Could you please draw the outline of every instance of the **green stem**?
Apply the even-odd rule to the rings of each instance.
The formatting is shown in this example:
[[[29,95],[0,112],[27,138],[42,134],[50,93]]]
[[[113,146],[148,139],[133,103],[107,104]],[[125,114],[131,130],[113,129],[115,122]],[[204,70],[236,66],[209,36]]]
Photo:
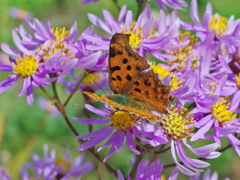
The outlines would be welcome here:
[[[120,12],[121,8],[118,4],[118,0],[112,0],[119,12]]]
[[[136,175],[137,168],[142,159],[143,159],[144,155],[141,154],[137,156],[136,160],[132,169],[130,173],[130,179],[135,179],[135,175]]]
[[[40,88],[53,102],[62,115],[65,121],[71,130],[74,134],[75,136],[79,136],[78,132],[76,130],[71,123],[66,113],[64,106],[61,105],[59,97],[57,91],[56,87],[56,83],[52,83],[53,87],[54,97],[52,97],[41,85]],[[103,163],[103,162],[99,155],[95,153],[93,149],[86,149],[98,160],[111,172],[117,177],[117,173],[111,166],[106,163]],[[84,143],[84,140],[80,139],[77,140],[81,143],[79,144]]]
[[[84,73],[81,78],[80,80],[76,85],[74,89],[69,96],[65,102],[63,106],[66,107],[66,106],[74,94],[78,89],[81,84],[86,77],[87,75],[88,74],[84,72]]]
[[[137,20],[142,11],[143,11],[146,4],[148,0],[136,0],[138,4],[138,12],[137,10],[136,20]]]

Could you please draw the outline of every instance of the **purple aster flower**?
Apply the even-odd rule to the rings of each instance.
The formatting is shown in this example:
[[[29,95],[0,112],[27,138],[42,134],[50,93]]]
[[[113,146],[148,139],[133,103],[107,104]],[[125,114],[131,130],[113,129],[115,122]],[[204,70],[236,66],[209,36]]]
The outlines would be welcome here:
[[[41,51],[31,51],[20,44],[20,40],[15,30],[13,30],[13,39],[16,45],[19,49],[19,50],[16,49],[4,43],[1,43],[1,47],[4,52],[12,56],[12,57],[9,58],[12,65],[0,65],[0,71],[5,71],[15,73],[13,75],[9,75],[8,78],[0,82],[0,93],[2,93],[6,91],[14,85],[18,80],[18,79],[22,78],[24,79],[21,93],[20,92],[19,96],[26,94],[28,104],[30,105],[33,103],[34,99],[33,95],[34,89],[32,88],[37,87],[42,85],[45,86],[50,86],[49,82],[53,82],[56,78],[47,78],[46,76],[46,72],[43,65]],[[41,47],[43,48],[46,46],[44,45]]]
[[[173,159],[179,170],[183,173],[189,176],[194,176],[195,172],[199,172],[204,171],[196,168],[204,168],[209,166],[209,163],[196,159],[189,158],[184,150],[183,145],[184,145],[195,154],[206,159],[210,159],[218,157],[221,154],[214,151],[218,147],[217,143],[208,145],[203,147],[197,148],[192,148],[186,139],[192,136],[194,132],[190,132],[194,129],[195,122],[190,113],[186,113],[187,109],[185,108],[180,108],[180,106],[174,107],[172,104],[169,110],[168,115],[163,115],[163,119],[160,123],[160,125],[155,125],[152,132],[152,137],[150,143],[153,147],[163,144],[160,137],[164,136],[170,141],[171,147],[171,151]],[[182,160],[183,165],[179,163],[177,159],[177,154],[181,162]]]
[[[85,124],[107,124],[102,128],[85,135],[80,135],[75,138],[80,139],[92,138],[80,145],[77,149],[78,151],[82,151],[92,147],[100,143],[110,136],[110,137],[106,143],[97,150],[100,151],[104,149],[109,146],[111,146],[110,150],[108,154],[103,161],[106,162],[109,157],[116,151],[120,149],[125,138],[126,140],[126,144],[130,150],[132,150],[135,154],[139,155],[140,152],[136,149],[134,141],[132,136],[135,136],[143,142],[148,143],[150,141],[140,135],[148,136],[148,133],[144,130],[148,128],[148,124],[151,129],[151,125],[147,123],[141,123],[141,129],[137,124],[142,120],[134,115],[132,115],[128,112],[119,110],[115,111],[105,106],[105,110],[101,110],[94,107],[90,105],[86,105],[85,107],[96,114],[106,117],[106,119],[85,119],[73,117],[73,119],[80,123]]]
[[[31,13],[26,11],[26,10],[18,8],[11,8],[9,13],[10,13],[11,16],[16,19],[23,20],[28,20],[32,19],[32,15]]]
[[[32,156],[33,162],[31,162],[24,164],[22,171],[22,175],[27,173],[27,169],[31,169],[31,170],[35,171],[35,173],[34,177],[36,178],[43,177],[47,180],[51,180],[55,178],[61,179],[62,180],[66,180],[72,177],[76,178],[82,176],[90,171],[93,167],[92,163],[90,162],[86,162],[85,164],[81,164],[84,162],[85,156],[84,154],[78,155],[72,163],[71,161],[71,157],[69,152],[69,148],[67,148],[65,156],[61,157],[62,156],[56,156],[56,150],[52,150],[49,154],[48,150],[48,146],[46,144],[44,147],[44,157],[42,158],[38,156],[35,152]]]
[[[28,21],[24,21],[30,30],[33,34],[33,35],[27,32],[27,31],[22,24],[18,29],[15,30],[20,34],[18,35],[22,38],[20,42],[23,46],[34,49],[49,40],[53,41],[56,43],[64,42],[67,43],[72,42],[77,35],[78,33],[77,27],[77,23],[75,22],[71,28],[70,30],[66,30],[66,28],[62,28],[56,27],[57,28],[52,28],[50,23],[48,20],[45,27],[39,20],[34,18],[32,23]]]
[[[177,36],[180,25],[180,21],[175,11],[170,16],[160,13],[160,19],[157,23],[157,30],[153,30],[155,22],[151,14],[151,9],[148,3],[146,6],[144,10],[140,15],[137,21],[133,21],[133,15],[131,11],[126,11],[126,5],[122,7],[119,16],[117,20],[107,11],[103,10],[104,21],[92,14],[88,14],[89,20],[96,26],[102,29],[111,35],[111,36],[116,33],[120,33],[131,34],[129,43],[132,48],[137,51],[140,55],[145,56],[147,51],[155,56],[162,58],[166,57],[171,58],[176,58],[172,55],[166,55],[166,53],[159,53],[160,49],[163,50],[171,46],[171,39]],[[85,33],[83,37],[93,42],[93,45],[88,45],[86,49],[93,50],[101,50],[108,51],[109,47],[110,39],[103,38],[95,35],[93,36],[85,35]],[[158,53],[155,55],[154,52]]]
[[[138,165],[135,177],[136,180],[160,180],[161,178],[162,172],[164,165],[163,163],[161,164],[158,159],[157,160],[151,161],[142,160]],[[121,172],[118,169],[118,180],[125,180]],[[128,177],[127,180],[130,180],[130,177]]]
[[[220,14],[213,14],[212,9],[211,3],[209,2],[206,7],[206,10],[203,16],[202,22],[200,22],[198,14],[198,7],[197,2],[196,0],[192,0],[191,2],[190,13],[191,17],[194,22],[194,24],[188,23],[182,23],[182,27],[187,30],[192,30],[196,31],[196,35],[202,39],[205,39],[208,34],[212,31],[214,32],[214,36],[216,41],[220,41],[221,42],[234,44],[240,46],[239,33],[237,33],[237,29],[239,29],[239,20],[234,20],[234,16],[233,15],[228,19],[219,15]]]
[[[219,147],[221,144],[221,138],[225,136],[226,137],[227,137],[237,153],[240,155],[240,150],[239,143],[240,141],[232,134],[237,133],[239,133],[239,119],[236,118],[236,114],[233,113],[234,109],[238,107],[240,102],[239,97],[239,92],[237,96],[238,97],[233,98],[231,102],[228,99],[224,98],[217,98],[217,99],[213,101],[209,101],[209,98],[202,99],[201,102],[209,102],[204,104],[206,104],[206,105],[204,109],[204,115],[202,109],[200,110],[201,106],[197,106],[197,108],[193,110],[196,114],[195,116],[199,119],[196,124],[196,126],[200,129],[192,136],[191,141],[194,141],[200,138],[205,139],[214,139],[214,141],[218,143]],[[212,127],[213,129],[213,135],[206,135],[206,134]]]
[[[42,97],[41,97],[37,99],[38,104],[41,109],[45,110],[51,114],[51,115],[55,116],[59,116],[60,114],[60,113],[57,109],[52,103],[53,102],[49,101]]]
[[[166,6],[170,7],[170,8],[178,10],[182,10],[182,7],[186,7],[188,6],[188,2],[187,4],[184,0],[155,0],[158,6],[165,11],[167,11],[167,10]]]

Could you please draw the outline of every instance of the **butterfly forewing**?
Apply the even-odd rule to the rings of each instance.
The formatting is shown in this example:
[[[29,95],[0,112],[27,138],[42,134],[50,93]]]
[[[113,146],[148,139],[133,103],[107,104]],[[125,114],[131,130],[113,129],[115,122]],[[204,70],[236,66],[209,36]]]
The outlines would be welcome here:
[[[133,51],[129,45],[129,34],[120,34],[116,33],[112,38],[110,43],[109,56],[109,81],[110,87],[114,93],[127,94],[130,88],[133,84],[133,79],[140,73],[144,70],[150,68],[149,64],[147,62],[147,58],[139,55],[135,52]]]

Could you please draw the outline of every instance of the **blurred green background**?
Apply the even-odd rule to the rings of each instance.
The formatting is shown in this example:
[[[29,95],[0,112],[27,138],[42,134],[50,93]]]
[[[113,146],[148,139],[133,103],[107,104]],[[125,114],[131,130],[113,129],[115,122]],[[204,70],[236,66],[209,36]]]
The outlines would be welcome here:
[[[18,96],[22,82],[18,82],[15,86],[6,92],[0,95],[0,166],[8,169],[13,179],[18,179],[20,166],[25,162],[30,160],[30,156],[32,152],[36,152],[41,155],[43,154],[43,144],[48,144],[50,149],[55,148],[58,155],[64,155],[66,146],[70,144],[72,157],[76,157],[80,152],[75,151],[79,144],[74,137],[61,116],[53,117],[46,111],[40,109],[37,103],[37,97],[45,96],[39,89],[35,88],[35,103],[31,106],[27,105],[25,95],[19,98]],[[51,22],[52,27],[63,27],[70,28],[75,20],[78,25],[78,29],[80,33],[91,24],[87,17],[87,13],[92,13],[102,18],[101,13],[102,9],[106,9],[117,18],[118,16],[118,10],[111,0],[101,0],[96,3],[90,3],[86,5],[80,6],[77,0],[18,0],[0,0],[0,42],[4,42],[14,46],[11,35],[12,29],[19,27],[19,25],[24,23],[17,19],[12,18],[9,14],[10,9],[14,7],[23,9],[31,13],[43,23],[48,20]],[[221,156],[215,160],[207,161],[212,164],[211,169],[218,171],[222,180],[225,177],[230,177],[237,180],[240,176],[239,168],[240,164],[239,158],[233,150],[228,150]],[[240,0],[211,0],[214,11],[227,18],[234,14],[236,19],[240,17],[240,13],[239,9],[240,5]],[[128,150],[122,149],[119,154],[115,153],[108,161],[115,169],[121,169],[125,175],[130,168],[129,162],[131,159],[132,153]],[[82,117],[82,110],[83,106],[81,93],[77,92],[68,105],[66,109],[69,117],[73,116],[78,117]],[[98,168],[91,173],[83,177],[83,179],[115,179],[110,172],[109,174],[104,166],[93,158],[91,155],[87,155],[90,160],[97,162]],[[137,6],[136,1],[126,1],[122,0],[118,2],[120,6],[126,3],[128,9],[133,11],[136,16]],[[74,125],[80,134],[84,134],[88,133],[87,127],[71,120]],[[207,0],[202,0],[198,2],[199,4],[199,13],[201,18],[204,12]],[[182,20],[191,21],[189,17],[189,8],[185,11],[181,11],[179,14]],[[66,101],[67,95],[61,85],[58,85],[62,101]],[[156,13],[160,12],[158,6],[151,0],[151,6]],[[103,31],[95,27],[95,32],[101,35],[106,36]],[[8,74],[1,72],[0,81],[6,78]],[[166,161],[171,162],[171,155],[168,153]],[[106,150],[100,153],[101,157],[105,156],[108,150]],[[172,169],[163,170],[167,176]],[[181,175],[179,179],[185,179],[186,177]],[[51,87],[46,89],[51,93]],[[80,104],[77,106],[70,106],[73,104]],[[94,129],[100,128],[96,126]]]

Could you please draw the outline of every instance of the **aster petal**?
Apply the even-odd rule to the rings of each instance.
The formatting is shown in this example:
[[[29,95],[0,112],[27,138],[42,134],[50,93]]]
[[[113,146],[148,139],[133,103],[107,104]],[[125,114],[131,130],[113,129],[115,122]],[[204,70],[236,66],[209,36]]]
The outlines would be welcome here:
[[[186,142],[188,141],[184,141],[184,143],[192,152],[201,157],[206,158],[206,156],[207,156],[219,147],[218,143],[214,143],[198,148],[193,148]]]
[[[191,2],[190,9],[190,13],[192,20],[196,23],[200,23],[198,12],[198,5],[196,0],[192,0]]]
[[[206,7],[206,10],[203,17],[202,21],[202,25],[205,29],[209,29],[208,28],[212,14],[212,10],[211,3],[208,3]]]
[[[130,150],[131,149],[135,154],[139,155],[141,153],[136,149],[134,141],[132,137],[132,134],[128,131],[126,131],[126,143]]]
[[[124,138],[124,133],[123,132],[119,132],[119,134],[116,140],[116,143],[112,145],[112,146],[108,154],[104,159],[103,162],[105,163],[110,156],[116,151],[119,152],[120,147],[121,148]]]
[[[71,27],[69,36],[68,36],[63,40],[66,41],[71,41],[77,36],[78,32],[77,28],[77,24],[75,21],[72,27]]]
[[[94,112],[94,113],[99,115],[102,116],[109,117],[109,116],[108,112],[105,111],[94,107],[94,106],[87,104],[85,106],[89,111]]]
[[[196,169],[196,168],[191,165],[193,165],[192,162],[193,162],[191,158],[187,157],[186,153],[185,152],[181,142],[180,141],[176,141],[178,142],[175,142],[177,151],[178,154],[180,159],[182,160],[183,164],[192,170],[194,170],[196,172],[202,172],[203,170]],[[205,162],[202,162],[204,163],[200,166],[204,166],[205,164]],[[195,164],[197,165],[196,162]]]
[[[42,24],[38,19],[34,18],[34,25],[36,29],[35,32],[36,32],[36,36],[38,36],[38,38],[43,40],[44,41],[46,39],[51,39],[51,36]],[[44,38],[44,39],[42,38],[43,36]]]
[[[142,29],[142,33],[145,39],[146,38],[147,38],[149,34],[152,29],[155,22],[153,17],[149,19],[144,25]]]
[[[239,129],[236,127],[215,127],[215,128],[219,133],[220,135],[225,136],[229,134],[231,134],[237,131]]]
[[[178,168],[174,168],[174,169],[171,173],[168,180],[176,180],[178,178],[178,174],[179,174]]]
[[[118,137],[120,133],[119,131],[116,131],[109,139],[104,145],[97,150],[99,152],[109,146],[114,144],[114,142],[116,142]]]
[[[72,164],[73,169],[78,168],[80,165],[81,167],[81,165],[84,161],[85,157],[85,153],[81,153],[81,155],[77,156]]]
[[[97,51],[99,52],[92,53],[92,54],[88,56],[83,58],[79,61],[77,63],[75,66],[75,68],[86,69],[88,68],[96,65],[102,53],[102,51]]]
[[[128,11],[126,15],[125,21],[124,25],[127,27],[130,27],[132,22],[133,22],[133,16],[132,11]]]
[[[201,127],[206,124],[212,119],[212,115],[208,115],[206,116],[196,123],[197,125],[195,126],[199,128],[200,127]]]
[[[2,50],[6,53],[15,57],[19,57],[17,56],[22,54],[22,52],[16,49],[5,43],[0,43]]]
[[[141,136],[136,128],[133,128],[132,130],[135,136],[139,139],[145,143],[147,143],[148,145],[149,142],[150,141],[146,139]]]
[[[27,77],[25,78],[24,79],[24,80],[21,93],[18,95],[20,96],[24,95],[26,93],[27,89],[31,84],[31,77]]]
[[[230,109],[232,110],[233,108],[233,110],[237,109],[240,103],[240,90],[238,90],[234,95],[231,101],[231,105]]]
[[[52,29],[51,26],[51,22],[50,21],[46,21],[46,29],[47,33],[49,36],[49,38],[46,38],[50,40],[51,39],[55,39],[55,37],[51,29]]]
[[[18,48],[18,49],[27,54],[30,54],[30,51],[21,44],[21,41],[16,31],[15,31],[13,28],[12,33],[13,40],[15,44]]]
[[[9,75],[8,78],[0,82],[0,94],[6,91],[12,87],[17,81],[19,77],[16,75]]]
[[[120,170],[117,170],[118,180],[125,180]]]
[[[29,180],[30,178],[30,177],[27,171],[24,166],[21,168],[21,170],[22,180]]]
[[[106,10],[102,10],[102,13],[105,21],[109,28],[110,30],[111,28],[111,33],[114,34],[115,34],[115,33],[120,31],[120,27],[118,23],[115,19],[111,14],[112,13],[110,13]]]
[[[190,141],[195,141],[202,137],[205,133],[209,131],[212,126],[214,122],[213,118],[212,120],[211,120],[206,124],[199,129],[191,138]]]
[[[5,71],[12,72],[13,71],[13,67],[9,65],[0,65],[0,71]]]
[[[92,147],[102,142],[103,141],[111,134],[112,130],[113,129],[109,129],[107,130],[106,130],[97,136],[96,136],[89,140],[81,144],[77,149],[77,151],[82,151]],[[83,138],[81,136],[78,136],[75,138],[81,139]],[[78,138],[80,137],[81,137],[82,138]]]
[[[118,22],[121,23],[124,21],[124,18],[127,11],[127,5],[123,5],[119,13]]]
[[[66,62],[68,63],[64,64],[64,66],[62,66],[62,70],[69,71],[75,67],[78,61],[78,59],[76,58],[74,58],[72,59]]]
[[[32,105],[33,101],[34,103],[34,98],[33,94],[34,90],[32,85],[31,85],[29,86],[28,87],[26,92],[27,100],[27,101],[29,105]]]
[[[85,119],[74,117],[72,117],[73,119],[80,123],[85,124],[97,124],[108,123],[109,121],[109,119],[102,119],[98,118],[90,119]]]
[[[175,147],[174,142],[172,139],[171,144],[171,153],[174,161],[177,166],[178,169],[183,173],[189,176],[191,176],[195,175],[195,173],[186,168],[179,163],[178,163],[174,147]]]
[[[104,134],[105,130],[107,132],[112,128],[108,127],[104,127],[102,128],[97,130],[85,135],[81,135],[74,137],[77,139],[83,139],[90,138],[94,136],[100,136],[98,135],[103,133]]]
[[[96,16],[92,14],[88,13],[87,15],[89,20],[96,26],[102,29],[110,34],[112,34],[111,30],[109,28],[106,24],[106,23]]]
[[[227,79],[227,74],[226,74],[223,76],[222,77],[219,82],[218,86],[214,93],[214,95],[219,95],[220,96],[221,95],[222,87],[224,86]]]

